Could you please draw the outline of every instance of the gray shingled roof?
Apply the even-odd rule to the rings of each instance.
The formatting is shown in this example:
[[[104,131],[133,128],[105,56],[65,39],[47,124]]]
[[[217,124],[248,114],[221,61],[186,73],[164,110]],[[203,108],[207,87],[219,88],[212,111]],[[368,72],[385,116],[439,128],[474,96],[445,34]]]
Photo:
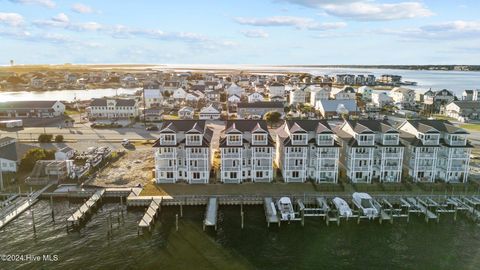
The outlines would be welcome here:
[[[115,99],[116,103],[116,106],[134,106],[136,102],[134,99]],[[112,100],[110,99],[93,99],[91,103],[89,104],[92,106],[107,106],[107,100]]]
[[[0,109],[27,109],[46,108],[51,108],[58,101],[10,101],[8,102],[0,102]]]
[[[283,108],[284,106],[282,102],[257,102],[249,103],[245,102],[241,102],[237,104],[238,109],[243,108]]]
[[[2,147],[0,147],[0,158],[13,161],[18,161],[18,158],[16,146],[16,141],[15,143],[11,143],[6,145]],[[8,140],[12,140],[13,139],[9,137],[5,137],[1,139],[0,140],[4,141]]]

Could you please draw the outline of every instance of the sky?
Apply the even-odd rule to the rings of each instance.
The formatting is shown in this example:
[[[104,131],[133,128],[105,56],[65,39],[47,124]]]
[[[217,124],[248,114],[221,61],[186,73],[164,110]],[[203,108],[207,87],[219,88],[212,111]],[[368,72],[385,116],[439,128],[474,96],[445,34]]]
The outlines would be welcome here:
[[[65,63],[84,64],[111,63],[190,64],[252,64],[269,65],[298,64],[323,65],[438,64],[480,64],[480,1],[476,0],[292,0],[207,0],[115,1],[111,0],[93,1],[86,0],[72,1],[48,0],[0,0],[0,65],[7,65],[12,59],[18,64],[61,64]]]

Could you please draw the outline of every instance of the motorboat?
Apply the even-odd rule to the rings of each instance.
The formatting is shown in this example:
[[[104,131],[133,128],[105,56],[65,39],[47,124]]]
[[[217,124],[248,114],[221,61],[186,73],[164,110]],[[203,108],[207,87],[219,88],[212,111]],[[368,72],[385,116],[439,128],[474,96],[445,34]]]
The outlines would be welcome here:
[[[353,202],[359,209],[363,215],[368,217],[370,219],[376,218],[379,214],[378,210],[375,206],[373,202],[373,198],[367,193],[355,192],[352,196],[353,198]]]
[[[339,197],[335,197],[332,201],[338,211],[339,215],[340,216],[346,218],[352,217],[353,215],[352,209],[350,207],[347,202],[343,199]]]
[[[294,219],[295,217],[295,215],[292,203],[289,197],[281,197],[277,202],[277,207],[280,213],[281,221],[289,221]]]

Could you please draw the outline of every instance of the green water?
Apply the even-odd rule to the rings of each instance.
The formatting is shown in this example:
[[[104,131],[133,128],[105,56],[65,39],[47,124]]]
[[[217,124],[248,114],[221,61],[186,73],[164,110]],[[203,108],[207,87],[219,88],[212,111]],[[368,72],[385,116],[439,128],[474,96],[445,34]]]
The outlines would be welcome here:
[[[0,254],[58,255],[58,262],[0,262],[0,269],[480,269],[480,226],[462,217],[454,223],[451,216],[443,216],[439,224],[426,224],[422,218],[412,217],[409,223],[399,221],[392,225],[367,222],[359,224],[352,222],[328,226],[319,218],[308,218],[303,228],[300,223],[283,224],[279,227],[267,228],[262,207],[245,207],[245,228],[240,229],[240,207],[220,207],[218,230],[209,229],[203,232],[201,223],[205,207],[184,207],[184,217],[180,219],[178,233],[175,228],[175,216],[179,209],[174,207],[163,207],[161,215],[152,232],[137,236],[136,224],[143,214],[142,209],[130,209],[124,216],[124,222],[119,224],[114,213],[113,239],[107,240],[107,216],[118,204],[106,203],[92,217],[80,231],[67,233],[64,221],[80,204],[58,201],[54,204],[56,223],[52,223],[49,202],[41,201],[33,207],[37,233],[33,234],[31,212],[27,211],[0,231]]]

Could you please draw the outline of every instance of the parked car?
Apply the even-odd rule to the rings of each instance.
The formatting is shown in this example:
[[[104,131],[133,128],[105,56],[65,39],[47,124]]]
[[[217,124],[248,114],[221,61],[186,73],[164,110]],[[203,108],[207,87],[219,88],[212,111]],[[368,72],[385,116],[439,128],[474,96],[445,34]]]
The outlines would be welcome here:
[[[121,144],[123,144],[121,145],[125,147],[130,145],[130,141],[127,139],[123,139]]]

